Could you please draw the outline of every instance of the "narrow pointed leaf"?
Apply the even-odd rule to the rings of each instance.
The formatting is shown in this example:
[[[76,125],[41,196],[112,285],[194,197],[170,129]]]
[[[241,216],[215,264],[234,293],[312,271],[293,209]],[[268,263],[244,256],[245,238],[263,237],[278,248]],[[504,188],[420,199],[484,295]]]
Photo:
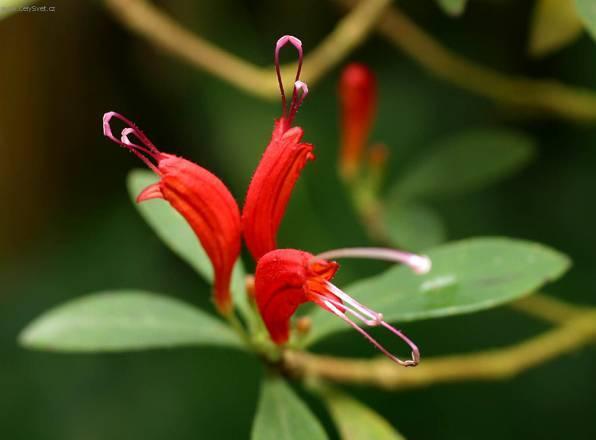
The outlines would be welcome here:
[[[575,0],[577,11],[580,17],[583,22],[585,27],[594,39],[596,39],[596,2],[593,0]]]
[[[122,290],[94,294],[68,302],[45,313],[29,325],[20,335],[20,343],[28,348],[52,351],[77,352],[109,352],[150,349],[183,346],[220,346],[242,348],[241,342],[235,333],[224,323],[202,311],[175,299],[147,292],[131,290]]]
[[[441,218],[434,210],[426,205],[419,203],[401,200],[397,198],[390,198],[384,203],[383,220],[386,231],[394,246],[416,252],[435,246],[445,241],[446,235],[445,227]]]
[[[370,408],[346,394],[335,389],[326,387],[318,393],[326,405],[337,428],[342,440],[367,440],[371,439],[380,440],[406,440],[403,436],[395,430],[387,420]]]
[[[270,376],[265,379],[262,385],[261,394],[252,430],[252,440],[324,440],[328,438],[323,428],[318,420],[307,407],[285,382],[282,378]]]
[[[575,0],[538,0],[535,5],[532,18],[529,42],[529,50],[530,54],[537,57],[546,55],[559,49],[575,41],[581,34],[583,28],[583,24],[579,17],[575,4]]]
[[[509,176],[527,164],[534,154],[534,144],[531,138],[515,131],[498,129],[484,129],[482,130],[472,130],[452,136],[440,142],[415,164],[391,189],[389,197],[412,198],[455,195],[480,189]]]
[[[352,296],[372,309],[382,313],[388,322],[410,321],[468,313],[494,307],[534,292],[545,284],[562,276],[569,267],[570,261],[566,256],[541,244],[508,238],[489,237],[469,239],[445,244],[426,252],[432,261],[432,270],[426,275],[417,275],[404,266],[395,267],[377,276],[360,281],[344,289]],[[335,332],[347,329],[343,322],[320,308],[313,313],[313,333],[309,341],[313,341]]]
[[[136,197],[149,185],[156,182],[159,178],[153,173],[146,170],[133,170],[129,175],[127,181],[128,190],[135,206],[145,220],[164,243],[177,255],[189,264],[205,279],[210,283],[213,281],[213,270],[209,259],[196,236],[184,218],[163,199],[155,199],[140,203],[135,202]],[[251,321],[252,315],[245,290],[245,273],[242,263],[239,259],[233,272],[232,283],[232,293],[235,305],[242,311],[245,318]]]
[[[437,0],[438,5],[442,8],[445,13],[452,16],[458,16],[462,15],[464,11],[466,6],[467,0]]]

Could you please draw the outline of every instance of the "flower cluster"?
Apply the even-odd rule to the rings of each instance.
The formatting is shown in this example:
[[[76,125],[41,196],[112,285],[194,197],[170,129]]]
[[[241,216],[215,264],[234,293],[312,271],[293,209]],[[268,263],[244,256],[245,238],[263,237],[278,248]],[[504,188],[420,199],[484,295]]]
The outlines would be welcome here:
[[[419,362],[419,350],[407,337],[384,321],[382,314],[369,309],[330,282],[340,266],[333,260],[341,258],[372,258],[404,263],[420,274],[430,270],[430,262],[427,257],[410,254],[391,249],[369,248],[346,248],[315,255],[296,249],[278,249],[276,236],[292,192],[304,166],[314,158],[313,145],[303,142],[303,129],[293,125],[296,114],[308,93],[308,87],[300,78],[303,54],[301,41],[292,36],[284,36],[278,40],[275,50],[275,64],[281,93],[282,115],[275,121],[272,135],[249,186],[242,212],[230,192],[220,179],[205,169],[186,159],[162,152],[128,119],[114,112],[106,113],[102,122],[105,136],[134,153],[161,178],[138,194],[138,203],[157,198],[164,199],[186,219],[204,248],[214,269],[214,300],[219,312],[226,316],[235,312],[230,291],[231,272],[239,256],[243,240],[256,263],[254,284],[256,305],[273,342],[281,346],[289,340],[291,318],[302,303],[311,302],[336,315],[358,331],[392,360],[402,365],[413,366]],[[401,338],[411,347],[412,359],[403,361],[393,355],[357,324],[356,319],[368,326],[382,326]],[[298,51],[298,65],[290,102],[287,102],[280,70],[279,55],[281,49],[289,43]],[[126,124],[118,139],[112,132],[111,121],[115,118]],[[359,138],[364,128],[354,129],[353,138]]]

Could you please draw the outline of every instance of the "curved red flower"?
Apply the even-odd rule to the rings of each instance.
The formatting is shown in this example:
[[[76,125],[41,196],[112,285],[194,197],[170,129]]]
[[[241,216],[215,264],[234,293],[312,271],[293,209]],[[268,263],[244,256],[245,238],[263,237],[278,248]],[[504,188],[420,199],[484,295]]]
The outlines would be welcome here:
[[[112,112],[104,114],[104,134],[113,141],[125,147],[141,158],[148,166],[160,176],[160,181],[145,188],[137,198],[137,202],[142,202],[150,199],[159,198],[167,200],[187,221],[200,241],[212,264],[214,271],[214,293],[216,304],[222,313],[230,313],[232,306],[230,291],[231,274],[241,248],[241,230],[239,209],[232,195],[222,181],[213,174],[196,164],[180,157],[160,152],[151,142],[131,121],[116,113]],[[120,140],[114,137],[109,122],[114,116],[129,126],[123,130]],[[134,135],[141,145],[130,141],[130,135]]]
[[[261,315],[273,341],[277,344],[283,344],[288,341],[290,333],[290,319],[300,305],[306,302],[312,302],[342,319],[360,333],[390,359],[402,365],[409,366],[417,365],[420,357],[419,351],[415,344],[402,333],[383,320],[383,316],[361,304],[330,282],[338,269],[338,264],[323,257],[359,257],[391,260],[407,263],[415,270],[422,273],[430,270],[430,262],[428,258],[386,249],[366,248],[344,249],[315,256],[309,253],[293,249],[280,249],[269,252],[259,260],[255,274],[255,299]],[[368,326],[382,326],[405,341],[412,349],[412,360],[402,361],[383,347],[354,321],[349,314]]]
[[[303,131],[300,127],[291,127],[293,119],[308,91],[307,85],[299,81],[302,59],[302,50],[300,41],[294,37],[285,36],[278,41],[275,54],[275,58],[282,100],[283,115],[275,123],[271,139],[254,174],[248,189],[242,214],[243,235],[248,248],[256,261],[269,251],[276,249],[276,236],[294,186],[305,164],[314,158],[312,144],[302,143]],[[287,43],[293,44],[298,50],[299,60],[291,104],[287,110],[284,90],[279,67],[279,51]]]

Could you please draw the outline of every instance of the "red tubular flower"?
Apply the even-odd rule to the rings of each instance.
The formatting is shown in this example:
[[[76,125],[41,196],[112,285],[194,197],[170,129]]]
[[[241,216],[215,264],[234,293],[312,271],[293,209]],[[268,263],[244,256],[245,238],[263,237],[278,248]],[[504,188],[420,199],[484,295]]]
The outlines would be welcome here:
[[[259,260],[255,275],[255,298],[262,317],[273,341],[278,344],[283,344],[289,339],[290,319],[295,312],[299,305],[312,300],[325,308],[316,291],[325,296],[325,283],[331,280],[338,268],[337,264],[333,262],[322,261],[316,264],[311,264],[313,256],[309,253],[291,249],[280,249],[269,252]],[[312,286],[312,290],[305,288],[308,282]]]
[[[369,309],[338,288],[330,282],[338,268],[337,263],[327,260],[332,258],[355,257],[381,259],[405,263],[418,273],[424,273],[430,270],[430,260],[426,257],[386,249],[368,248],[352,248],[328,252],[317,256],[294,249],[280,249],[269,252],[259,260],[255,275],[256,304],[273,341],[278,344],[283,344],[289,340],[290,319],[300,304],[312,302],[339,317],[359,332],[385,355],[395,362],[405,366],[416,366],[421,356],[415,344],[401,332],[384,321],[382,314]],[[383,347],[354,321],[348,315],[352,316],[369,326],[383,326],[406,342],[412,350],[412,360],[402,361]]]
[[[173,155],[160,152],[146,136],[130,121],[117,113],[109,112],[104,115],[103,122],[104,135],[113,141],[132,151],[161,178],[158,182],[149,186],[138,195],[137,202],[158,198],[167,200],[187,221],[197,236],[211,261],[214,271],[214,290],[215,302],[219,310],[225,314],[230,312],[232,307],[230,291],[231,274],[235,263],[240,254],[241,242],[241,230],[239,209],[233,197],[220,179],[195,163]],[[114,117],[129,125],[121,132],[121,139],[114,138],[109,121]],[[140,144],[134,143],[129,139],[132,134]]]
[[[377,89],[375,76],[367,66],[357,63],[352,63],[343,70],[339,85],[339,92],[341,112],[341,142],[340,165],[342,174],[348,179],[353,178],[357,171],[375,115],[377,103]]]
[[[276,234],[286,209],[291,193],[300,174],[307,161],[314,159],[313,146],[302,142],[303,130],[299,127],[291,127],[295,114],[309,91],[306,84],[299,80],[302,61],[302,49],[300,40],[290,36],[283,36],[277,43],[275,54],[275,62],[282,100],[283,115],[275,123],[271,139],[254,174],[248,190],[242,214],[243,235],[248,248],[256,261],[266,253],[276,248]],[[289,42],[298,50],[299,59],[291,103],[288,110],[279,64],[279,50]]]

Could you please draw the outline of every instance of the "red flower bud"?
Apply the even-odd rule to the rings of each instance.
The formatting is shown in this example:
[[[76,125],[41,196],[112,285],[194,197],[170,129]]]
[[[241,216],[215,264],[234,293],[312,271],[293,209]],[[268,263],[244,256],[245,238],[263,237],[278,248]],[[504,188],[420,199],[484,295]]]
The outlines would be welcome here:
[[[357,171],[374,119],[377,103],[377,88],[375,76],[367,66],[357,63],[352,63],[345,68],[341,75],[339,86],[339,92],[341,112],[341,142],[340,165],[342,173],[346,178],[352,178]]]

